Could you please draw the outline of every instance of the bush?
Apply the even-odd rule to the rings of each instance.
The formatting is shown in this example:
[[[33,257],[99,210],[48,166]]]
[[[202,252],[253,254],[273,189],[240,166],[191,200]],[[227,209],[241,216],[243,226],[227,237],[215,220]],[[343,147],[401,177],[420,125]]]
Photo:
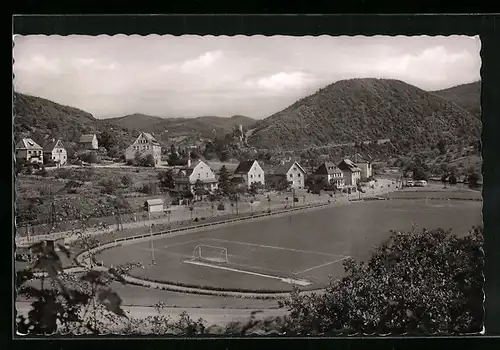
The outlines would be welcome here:
[[[118,183],[116,180],[112,179],[104,179],[99,182],[100,187],[101,185],[102,187],[101,192],[105,194],[111,194],[115,193],[118,188]]]
[[[481,247],[483,243],[483,228],[474,228],[466,237],[459,238],[450,232],[439,229],[430,231],[400,233],[394,232],[386,243],[376,249],[367,264],[357,262],[351,259],[345,261],[344,266],[347,276],[338,281],[331,282],[324,295],[299,295],[297,288],[290,298],[281,304],[290,310],[292,333],[303,334],[331,334],[336,332],[377,334],[399,333],[412,333],[429,334],[438,332],[453,333],[465,333],[478,332],[482,329],[483,319],[483,287],[482,272],[484,259]]]
[[[133,180],[131,176],[127,174],[121,178],[121,183],[126,187],[131,187],[133,184]]]

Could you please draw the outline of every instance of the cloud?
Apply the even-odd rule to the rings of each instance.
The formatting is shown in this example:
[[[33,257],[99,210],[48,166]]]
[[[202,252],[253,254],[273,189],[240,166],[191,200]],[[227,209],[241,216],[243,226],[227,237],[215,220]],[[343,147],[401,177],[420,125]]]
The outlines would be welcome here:
[[[14,41],[14,83],[16,90],[86,110],[98,117],[120,116],[137,112],[162,116],[232,115],[242,114],[258,118],[269,116],[322,87],[342,79],[372,77],[400,79],[426,90],[436,90],[480,79],[480,39],[462,36],[440,37],[417,36],[413,37],[337,37],[237,36],[233,37],[193,36],[95,36],[15,36]]]
[[[182,73],[188,74],[193,73],[198,73],[202,70],[207,68],[218,60],[223,57],[222,51],[210,51],[205,53],[194,59],[189,59],[180,63],[166,64],[160,66],[160,70],[165,71],[178,71]]]

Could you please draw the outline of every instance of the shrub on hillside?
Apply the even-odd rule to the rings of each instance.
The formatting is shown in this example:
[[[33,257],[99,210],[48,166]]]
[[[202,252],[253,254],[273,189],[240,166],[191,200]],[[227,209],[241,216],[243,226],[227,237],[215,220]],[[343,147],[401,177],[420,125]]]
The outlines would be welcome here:
[[[133,180],[132,178],[128,173],[121,178],[121,183],[126,187],[131,187],[133,184]]]
[[[383,334],[392,333],[409,333],[432,334],[437,332],[454,333],[478,332],[482,329],[483,319],[483,284],[482,273],[484,258],[482,250],[483,238],[483,228],[474,228],[466,237],[460,238],[444,230],[424,230],[420,232],[393,232],[389,240],[375,250],[367,264],[349,259],[344,264],[346,276],[340,280],[331,282],[324,295],[300,295],[296,289],[291,298],[281,304],[290,310],[290,332],[297,334],[372,333]]]
[[[99,186],[101,186],[101,192],[105,194],[111,194],[115,193],[119,186],[118,182],[114,179],[101,179],[103,180],[99,181]]]

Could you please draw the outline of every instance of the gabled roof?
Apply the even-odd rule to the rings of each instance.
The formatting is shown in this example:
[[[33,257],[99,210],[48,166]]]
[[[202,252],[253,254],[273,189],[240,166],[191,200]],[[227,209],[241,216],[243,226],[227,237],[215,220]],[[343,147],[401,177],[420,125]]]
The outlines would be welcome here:
[[[335,164],[332,162],[324,162],[313,174],[322,175],[342,174],[342,170]]]
[[[352,172],[357,171],[361,171],[361,169],[354,164],[351,160],[347,159],[345,159],[341,161],[338,166],[341,170],[347,170]]]
[[[156,205],[162,205],[164,204],[164,200],[160,198],[156,198],[158,199],[154,199],[146,200],[146,202],[149,206]]]
[[[234,173],[235,174],[246,174],[249,172],[256,161],[254,160],[249,160],[241,162],[240,162]]]
[[[96,135],[94,134],[85,134],[81,136],[79,140],[79,143],[91,143]]]
[[[358,153],[357,155],[357,159],[356,159],[358,163],[369,163],[373,160],[371,156],[369,155],[364,156]]]
[[[43,151],[46,152],[52,152],[53,150],[59,142],[59,147],[65,148],[61,140],[57,139],[52,139],[52,140],[45,144],[44,148],[43,146]]]
[[[282,164],[274,171],[274,175],[286,175],[292,166],[296,165],[299,169],[301,169],[304,174],[307,172],[302,168],[298,162],[294,161],[290,161]]]
[[[17,144],[15,148],[18,149],[35,150],[39,150],[43,148],[40,146],[30,138],[22,138]]]
[[[141,135],[145,138],[150,142],[155,145],[160,145],[158,141],[149,133],[145,132],[141,132],[141,133],[138,137],[138,138],[142,136]]]

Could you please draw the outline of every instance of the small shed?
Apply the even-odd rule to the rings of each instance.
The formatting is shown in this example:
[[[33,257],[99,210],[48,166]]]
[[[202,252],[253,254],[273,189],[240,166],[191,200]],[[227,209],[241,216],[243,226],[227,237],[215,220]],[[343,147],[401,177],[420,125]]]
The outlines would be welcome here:
[[[163,199],[159,198],[155,199],[151,199],[146,201],[144,206],[147,211],[151,213],[158,212],[163,212],[165,204]]]

